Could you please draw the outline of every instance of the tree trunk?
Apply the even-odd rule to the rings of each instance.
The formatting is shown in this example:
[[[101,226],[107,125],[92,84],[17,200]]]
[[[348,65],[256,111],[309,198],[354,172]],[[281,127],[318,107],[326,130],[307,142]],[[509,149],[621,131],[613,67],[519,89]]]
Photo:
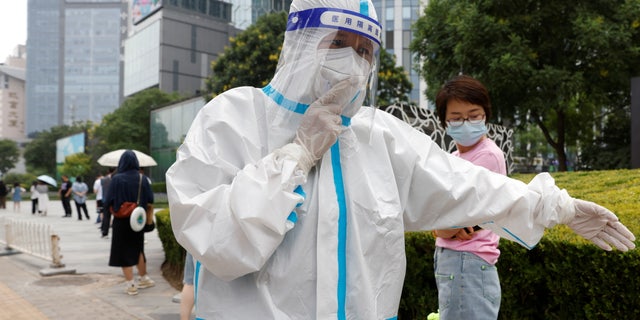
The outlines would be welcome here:
[[[546,140],[552,147],[555,151],[558,158],[558,171],[562,172],[567,171],[567,156],[565,150],[565,126],[566,116],[563,111],[557,111],[557,118],[556,131],[558,136],[557,141],[553,140],[548,128],[545,125],[541,118],[537,113],[533,112],[532,117],[533,120],[541,130]]]

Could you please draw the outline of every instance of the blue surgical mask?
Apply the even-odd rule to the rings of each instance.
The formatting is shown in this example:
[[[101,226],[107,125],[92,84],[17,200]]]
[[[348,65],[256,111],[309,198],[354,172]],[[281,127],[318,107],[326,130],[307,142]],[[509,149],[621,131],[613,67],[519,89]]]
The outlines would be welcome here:
[[[469,123],[468,121],[464,121],[462,125],[457,127],[447,126],[446,130],[447,134],[453,138],[455,142],[463,146],[468,147],[473,145],[479,141],[481,137],[487,133],[487,128],[484,122],[476,124]]]

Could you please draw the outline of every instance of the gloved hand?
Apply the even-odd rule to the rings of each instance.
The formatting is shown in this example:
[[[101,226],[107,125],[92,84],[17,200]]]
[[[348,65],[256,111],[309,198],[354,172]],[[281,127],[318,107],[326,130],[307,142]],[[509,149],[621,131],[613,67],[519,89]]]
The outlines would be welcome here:
[[[591,241],[601,248],[607,251],[612,251],[611,245],[624,252],[635,248],[635,237],[618,219],[616,215],[607,209],[595,203],[578,199],[574,199],[575,215],[573,219],[566,224],[574,231],[574,232]]]
[[[340,115],[349,97],[345,96],[351,85],[349,80],[343,80],[330,89],[327,93],[310,105],[302,117],[301,122],[297,130],[295,138],[293,142],[301,146],[304,150],[303,155],[299,162],[299,166],[306,174],[335,142],[342,129],[342,120]]]

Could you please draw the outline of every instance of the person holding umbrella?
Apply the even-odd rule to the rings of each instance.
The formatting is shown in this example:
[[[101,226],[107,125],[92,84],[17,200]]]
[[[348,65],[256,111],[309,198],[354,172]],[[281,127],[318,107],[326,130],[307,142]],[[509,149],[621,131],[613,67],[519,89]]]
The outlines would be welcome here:
[[[38,213],[43,216],[47,215],[49,201],[49,197],[48,195],[49,189],[48,184],[40,180],[39,179],[36,186],[36,190],[38,194],[38,201],[37,199],[38,207]]]
[[[38,193],[38,213],[46,217],[48,208],[49,200],[48,192],[49,190],[49,186],[57,187],[57,183],[55,179],[47,175],[41,175],[37,177],[37,182],[36,189]]]

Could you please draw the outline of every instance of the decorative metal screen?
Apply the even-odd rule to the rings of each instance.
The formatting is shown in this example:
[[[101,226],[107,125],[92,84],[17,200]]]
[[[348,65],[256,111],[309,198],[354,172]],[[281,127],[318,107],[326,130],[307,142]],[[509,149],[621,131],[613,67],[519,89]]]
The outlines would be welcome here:
[[[430,136],[432,140],[438,144],[444,150],[451,152],[456,150],[455,142],[448,136],[438,120],[435,112],[425,108],[421,108],[415,105],[392,105],[381,109],[410,124],[413,127]],[[508,175],[514,172],[515,165],[512,158],[513,148],[513,144],[512,140],[513,130],[505,127],[493,124],[488,124],[488,137],[492,139],[504,153]]]

